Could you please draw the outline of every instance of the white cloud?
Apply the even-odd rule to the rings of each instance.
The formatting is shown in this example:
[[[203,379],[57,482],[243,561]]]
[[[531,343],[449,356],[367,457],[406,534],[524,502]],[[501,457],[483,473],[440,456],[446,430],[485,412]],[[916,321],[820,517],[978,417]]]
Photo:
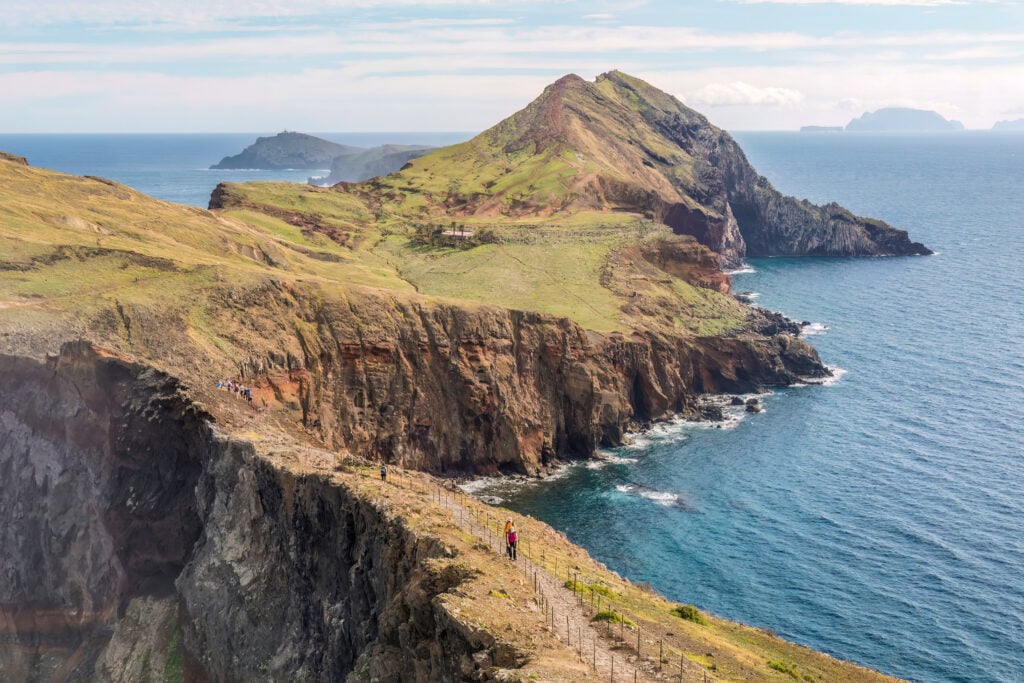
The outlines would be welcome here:
[[[640,70],[635,74],[670,92],[683,95],[696,92],[710,83],[731,83],[739,81],[798,91],[804,94],[804,100],[784,107],[740,104],[716,107],[706,112],[714,123],[728,129],[795,129],[804,124],[843,125],[854,116],[886,106],[901,105],[935,110],[947,117],[961,120],[969,128],[989,128],[1011,103],[1018,103],[1019,83],[1024,82],[1024,65],[1016,63],[967,66],[938,63],[907,64],[894,68],[893,64],[865,61],[845,64],[711,68],[678,71]]]
[[[924,59],[940,61],[951,61],[958,62],[974,60],[1016,60],[1024,57],[1024,48],[998,45],[983,45],[961,49],[924,54]]]
[[[615,66],[687,98],[697,108],[705,107],[727,127],[795,128],[803,123],[845,123],[852,115],[900,101],[927,103],[976,127],[1019,104],[1019,83],[1024,82],[1024,30],[1008,22],[1006,30],[951,30],[811,33],[798,31],[718,32],[688,26],[604,25],[602,20],[574,25],[531,25],[527,21],[452,12],[462,18],[409,18],[415,12],[392,12],[403,17],[391,23],[369,14],[357,22],[301,20],[283,30],[237,33],[118,32],[118,42],[77,41],[17,42],[8,31],[0,45],[0,131],[67,130],[67,97],[89,101],[75,112],[81,129],[216,130],[299,128],[318,130],[346,128],[482,128],[521,107],[558,76],[571,71],[588,78]],[[418,2],[411,0],[255,0],[256,12],[306,12],[326,5],[334,8]],[[184,10],[212,15],[251,12],[245,3],[185,0]],[[173,13],[159,0],[133,0],[128,15],[153,18]],[[56,6],[58,0],[39,0],[12,8],[23,19],[34,8]],[[129,7],[125,0],[95,0],[102,14]],[[599,17],[619,12],[606,4],[580,4]],[[174,118],[175,102],[188,104],[188,115]],[[450,0],[469,7],[485,0]],[[267,123],[238,123],[257,115]],[[688,68],[676,71],[665,65],[686,63]],[[424,113],[424,117],[407,117],[410,110]]]
[[[315,31],[284,31],[274,34],[220,36],[183,41],[170,37],[144,45],[76,43],[0,42],[0,63],[26,65],[65,64],[70,66],[124,64],[164,64],[182,65],[203,60],[217,60],[217,64],[275,59],[295,64],[305,59],[363,59],[371,55],[420,56],[427,60],[439,55],[465,55],[464,67],[474,64],[470,60],[492,56],[570,55],[584,59],[602,56],[610,62],[656,52],[674,55],[729,50],[731,59],[742,53],[771,52],[778,56],[795,51],[818,60],[849,61],[852,53],[867,51],[872,60],[907,61],[909,52],[941,45],[949,55],[962,54],[995,59],[999,54],[1014,60],[1024,51],[1024,32],[982,33],[941,31],[877,35],[845,33],[817,36],[795,33],[711,33],[688,27],[625,26],[616,28],[597,26],[551,26],[528,28],[499,21],[470,22],[429,20],[391,24],[369,24]],[[421,68],[432,68],[428,61]]]
[[[234,0],[177,0],[173,2],[158,0],[92,0],[88,2],[68,2],[64,0],[35,0],[28,2],[17,0],[0,0],[0,9],[8,26],[46,26],[56,24],[109,25],[126,24],[164,24],[188,27],[196,27],[227,20],[242,20],[312,16],[334,11],[382,8],[413,8],[442,9],[446,7],[485,6],[497,4],[497,0],[248,0],[241,2]],[[501,6],[533,4],[542,0],[505,0]]]
[[[575,70],[588,79],[607,68],[604,58],[592,56],[582,65],[538,55],[520,60],[492,54],[478,73],[458,73],[461,55],[443,55],[430,77],[414,75],[415,58],[388,58],[296,73],[239,77],[175,76],[154,72],[56,71],[0,73],[5,106],[0,109],[0,129],[9,132],[143,131],[362,130],[482,130],[524,106],[560,74]],[[804,124],[842,125],[863,112],[895,104],[934,109],[973,128],[987,128],[1020,106],[1019,83],[1024,81],[1024,66],[987,64],[976,68],[934,62],[896,69],[888,63],[740,67],[668,70],[636,60],[618,66],[683,99],[727,129],[795,129]],[[538,70],[526,76],[501,67],[515,63],[525,70]]]
[[[782,107],[797,104],[804,100],[804,95],[798,90],[789,88],[769,87],[757,87],[741,81],[736,81],[728,83],[710,83],[687,95],[685,101],[693,104],[713,107],[741,105],[755,105],[771,107]]]

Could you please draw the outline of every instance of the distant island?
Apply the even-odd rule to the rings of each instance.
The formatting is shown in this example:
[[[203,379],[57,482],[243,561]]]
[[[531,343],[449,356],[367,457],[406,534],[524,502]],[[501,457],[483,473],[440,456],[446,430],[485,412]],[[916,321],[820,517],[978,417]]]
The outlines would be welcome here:
[[[848,123],[845,130],[852,132],[935,132],[964,130],[962,122],[946,119],[935,111],[907,108],[892,107],[880,109],[874,112],[868,112]]]
[[[340,144],[314,136],[297,132],[285,131],[272,137],[261,137],[239,154],[227,157],[209,168],[214,169],[247,169],[270,170],[293,169],[330,169],[329,176],[308,178],[311,184],[332,185],[343,181],[358,182],[397,171],[409,161],[430,152],[434,147],[422,145],[401,145],[387,144],[369,148]]]
[[[800,127],[800,132],[805,133],[819,133],[826,132],[830,133],[843,131],[843,126],[829,126],[809,125]]]
[[[329,167],[336,156],[361,152],[362,148],[340,144],[298,132],[285,131],[272,137],[261,137],[237,155],[225,157],[210,169],[251,169],[270,170],[293,169],[321,169]]]
[[[992,130],[997,131],[1024,131],[1024,118],[1013,120],[998,121],[993,125]]]

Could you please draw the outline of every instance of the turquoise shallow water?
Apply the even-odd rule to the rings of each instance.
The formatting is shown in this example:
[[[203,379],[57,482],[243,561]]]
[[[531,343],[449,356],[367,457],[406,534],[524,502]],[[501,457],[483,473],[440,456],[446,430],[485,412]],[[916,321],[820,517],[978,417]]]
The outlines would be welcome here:
[[[750,133],[736,135],[754,165],[783,191],[819,202],[837,200],[858,213],[883,218],[939,252],[935,257],[855,259],[772,259],[752,261],[754,272],[734,276],[735,290],[756,292],[758,304],[816,324],[811,340],[827,363],[846,371],[832,386],[782,389],[765,399],[765,413],[745,417],[729,429],[671,426],[641,436],[604,467],[574,466],[554,482],[495,491],[510,507],[545,519],[620,573],[721,615],[771,629],[789,639],[904,677],[924,681],[1024,681],[1024,313],[1021,279],[1024,272],[1024,135],[973,134],[929,136],[817,135]]]
[[[774,630],[785,637],[916,681],[1024,682],[1024,332],[1021,255],[1024,247],[1024,135],[977,133],[930,136],[747,134],[736,134],[753,164],[783,191],[818,202],[837,200],[858,213],[885,219],[941,253],[934,257],[897,259],[772,259],[752,262],[755,272],[735,276],[735,290],[757,292],[759,304],[817,324],[811,339],[827,362],[846,371],[832,386],[780,390],[765,399],[766,412],[737,421],[730,429],[670,426],[641,436],[604,467],[573,466],[558,481],[498,492],[513,507],[548,520],[616,571],[716,613]],[[163,199],[203,206],[219,180],[274,179],[304,181],[309,172],[206,171],[205,167],[249,144],[256,135],[0,136],[0,149],[28,156],[35,165],[113,178]],[[328,134],[329,139],[367,146],[387,142],[447,144],[470,136],[463,134]]]

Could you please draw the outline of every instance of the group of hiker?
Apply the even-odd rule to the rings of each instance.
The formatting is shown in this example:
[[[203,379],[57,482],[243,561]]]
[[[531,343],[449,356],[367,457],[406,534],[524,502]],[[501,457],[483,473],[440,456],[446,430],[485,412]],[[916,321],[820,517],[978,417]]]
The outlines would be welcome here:
[[[237,382],[230,380],[216,381],[216,387],[235,394],[239,398],[252,402],[253,399],[251,387],[247,387]]]

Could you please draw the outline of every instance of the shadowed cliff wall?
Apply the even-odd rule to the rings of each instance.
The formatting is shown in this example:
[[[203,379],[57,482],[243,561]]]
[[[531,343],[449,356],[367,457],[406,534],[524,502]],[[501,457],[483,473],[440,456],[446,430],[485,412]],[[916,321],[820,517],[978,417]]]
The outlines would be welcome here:
[[[356,680],[442,680],[478,676],[471,655],[495,647],[494,640],[459,623],[435,597],[468,578],[445,564],[451,553],[431,538],[420,538],[381,508],[320,476],[290,472],[256,455],[250,445],[222,438],[189,401],[173,378],[96,352],[85,344],[73,344],[46,363],[0,355],[0,473],[4,480],[0,502],[0,678],[7,680],[141,680],[156,670],[176,680],[341,680],[357,668]]]

